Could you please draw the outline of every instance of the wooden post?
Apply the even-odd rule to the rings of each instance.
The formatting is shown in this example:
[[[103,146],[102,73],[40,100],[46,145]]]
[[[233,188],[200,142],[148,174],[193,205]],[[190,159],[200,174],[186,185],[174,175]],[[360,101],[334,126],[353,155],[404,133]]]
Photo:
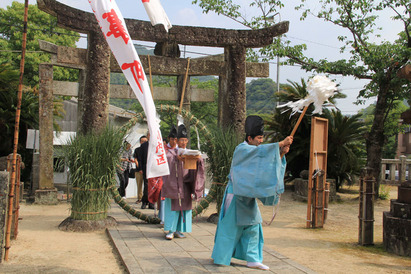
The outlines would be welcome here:
[[[312,219],[311,223],[313,228],[319,228],[323,227],[323,223],[324,215],[323,217],[324,209],[324,176],[325,172],[322,170],[316,171],[317,175],[313,181],[314,183],[313,189],[315,192],[315,194],[313,198],[312,207]]]
[[[311,225],[313,221],[312,218],[311,214],[312,200],[312,195],[313,183],[312,174],[309,174],[308,186],[307,201],[307,209],[306,228],[310,228]]]
[[[329,199],[330,191],[330,183],[328,182],[325,183],[324,199],[323,216],[323,223],[324,225],[327,218],[328,212]]]
[[[358,217],[359,221],[358,236],[358,243],[361,244],[362,244],[362,229],[363,207],[364,193],[363,189],[364,183],[363,185],[364,177],[364,170],[363,168],[362,175],[360,178],[359,189],[359,212]]]
[[[363,240],[362,245],[373,245],[374,219],[374,190],[375,178],[370,175],[365,178],[364,183],[364,207],[363,211],[362,240]]]
[[[374,219],[374,189],[375,179],[372,175],[372,168],[364,168],[362,172],[362,177],[360,187],[360,197],[359,218],[360,222],[359,227],[359,245],[373,245]]]
[[[323,118],[316,117],[312,117],[311,123],[310,152],[309,171],[308,192],[307,197],[308,201],[307,206],[307,212],[306,227],[309,228],[310,226],[317,227],[316,223],[318,220],[322,221],[323,217],[321,216],[317,216],[317,212],[315,212],[318,205],[312,201],[312,192],[314,183],[313,181],[317,179],[317,175],[321,177],[321,188],[317,188],[323,191],[326,178],[327,160],[328,134],[328,120]],[[323,197],[322,193],[319,198],[317,193],[314,200],[318,201],[318,199]],[[321,207],[324,207],[323,201],[321,201]],[[292,133],[293,135],[296,130],[296,126]],[[315,215],[315,219],[318,219],[315,222],[313,215]],[[323,210],[321,210],[322,215]]]

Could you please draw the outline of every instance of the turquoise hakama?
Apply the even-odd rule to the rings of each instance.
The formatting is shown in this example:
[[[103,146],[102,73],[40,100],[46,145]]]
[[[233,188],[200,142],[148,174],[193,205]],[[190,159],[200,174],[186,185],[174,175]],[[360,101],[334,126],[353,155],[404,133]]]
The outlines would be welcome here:
[[[278,201],[279,194],[284,193],[284,184],[283,180],[286,164],[285,158],[281,159],[279,151],[278,143],[253,146],[246,143],[239,144],[234,153],[228,182],[221,207],[219,220],[215,236],[215,243],[212,255],[215,264],[229,265],[232,257],[249,262],[262,262],[263,258],[263,247],[264,241],[262,227],[262,218],[258,206],[256,197],[265,205],[275,205]]]
[[[171,199],[169,198],[165,198],[164,207],[164,215],[168,217],[164,219],[164,231],[177,232],[175,231],[185,232],[189,232],[189,234],[192,230],[192,210],[173,211],[172,208],[171,203]]]

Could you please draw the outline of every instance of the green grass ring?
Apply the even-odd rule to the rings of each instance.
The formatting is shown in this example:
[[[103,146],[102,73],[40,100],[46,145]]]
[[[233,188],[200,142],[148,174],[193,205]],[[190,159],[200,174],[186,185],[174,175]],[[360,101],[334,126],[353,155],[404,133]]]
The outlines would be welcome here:
[[[133,216],[143,220],[149,223],[155,224],[160,223],[160,219],[148,216],[138,211],[132,213],[125,209],[126,205],[131,208],[120,196],[116,188],[111,188],[111,191],[116,202],[118,204],[129,213]],[[201,135],[205,137],[207,144],[213,148],[211,137],[211,133],[203,123],[192,114],[188,111],[183,109],[181,113],[184,118],[188,118],[190,122],[193,121],[193,126],[196,126],[200,132]],[[216,184],[212,184],[210,189],[208,195],[200,200],[200,205],[193,209],[192,212],[193,217],[194,217],[201,213],[205,209],[209,206],[209,204],[215,200]],[[136,123],[143,123],[145,116],[143,112],[137,114],[124,125],[121,130],[125,132],[129,131]],[[176,106],[172,105],[164,105],[162,104],[156,107],[158,112],[165,112],[178,114],[179,110]],[[205,205],[201,205],[202,202]]]

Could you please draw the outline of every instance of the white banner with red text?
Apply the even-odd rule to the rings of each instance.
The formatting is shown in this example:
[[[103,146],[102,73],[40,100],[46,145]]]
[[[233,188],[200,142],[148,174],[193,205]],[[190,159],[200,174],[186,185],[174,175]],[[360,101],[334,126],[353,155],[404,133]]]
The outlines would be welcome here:
[[[162,24],[167,32],[172,26],[172,25],[160,2],[160,0],[142,0],[143,3],[146,11],[150,19],[152,25]]]
[[[123,17],[115,1],[116,0],[88,0],[107,42],[111,49],[128,82],[144,110],[147,118],[148,127],[150,132],[149,146],[147,160],[147,178],[163,176],[169,174],[169,170],[162,138],[160,130],[160,120],[157,115],[153,99],[151,94],[149,85],[138,55],[130,37]]]

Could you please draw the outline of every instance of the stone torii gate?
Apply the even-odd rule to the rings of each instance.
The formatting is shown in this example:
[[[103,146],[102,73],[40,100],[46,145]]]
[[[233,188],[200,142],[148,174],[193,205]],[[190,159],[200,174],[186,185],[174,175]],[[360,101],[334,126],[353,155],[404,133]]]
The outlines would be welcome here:
[[[41,195],[47,196],[47,190],[53,191],[53,164],[52,129],[52,120],[43,118],[52,116],[52,96],[55,83],[53,83],[53,63],[62,66],[80,69],[79,89],[79,107],[80,111],[79,132],[87,132],[91,130],[104,128],[108,119],[108,110],[110,87],[110,71],[120,71],[115,61],[111,56],[109,48],[95,18],[94,14],[78,10],[53,0],[38,0],[38,7],[45,12],[57,17],[59,26],[82,33],[88,33],[88,50],[59,47],[52,49],[56,53],[52,59],[52,64],[41,64],[39,69],[40,77],[40,99],[41,103],[40,110],[40,179],[39,184],[40,190],[44,190]],[[234,125],[237,131],[242,132],[246,114],[246,96],[245,85],[246,77],[268,77],[268,64],[246,63],[245,59],[247,48],[261,47],[272,43],[272,38],[288,31],[288,22],[282,22],[266,29],[254,30],[232,30],[212,28],[175,26],[167,33],[162,26],[152,26],[150,22],[130,19],[125,19],[132,40],[152,41],[157,43],[155,52],[161,52],[167,54],[168,49],[178,47],[178,44],[200,46],[225,47],[223,60],[217,60],[213,58],[200,58],[190,65],[189,75],[219,75],[219,117],[218,121],[221,126]],[[178,58],[152,56],[152,74],[177,75],[179,79],[178,84],[181,90],[183,76],[187,65],[187,60]],[[190,92],[187,92],[183,102],[190,104]],[[64,54],[57,54],[66,51],[72,56],[57,60]],[[147,59],[143,56],[141,60],[147,72]],[[75,64],[74,59],[80,62]]]
[[[130,36],[134,40],[149,41],[169,45],[179,44],[197,46],[224,47],[225,75],[220,76],[219,113],[219,122],[221,126],[232,125],[239,131],[243,131],[246,112],[246,49],[262,47],[271,44],[274,37],[286,33],[289,26],[289,22],[282,22],[267,28],[256,30],[231,30],[215,28],[180,26],[174,26],[167,33],[162,25],[152,26],[150,22],[132,19],[125,19]],[[59,26],[83,33],[88,33],[88,52],[83,109],[87,109],[87,115],[83,115],[82,122],[82,131],[86,132],[92,128],[97,129],[105,126],[107,118],[109,83],[110,50],[95,18],[94,14],[76,9],[60,3],[54,0],[37,0],[40,9],[52,15],[56,16]]]

